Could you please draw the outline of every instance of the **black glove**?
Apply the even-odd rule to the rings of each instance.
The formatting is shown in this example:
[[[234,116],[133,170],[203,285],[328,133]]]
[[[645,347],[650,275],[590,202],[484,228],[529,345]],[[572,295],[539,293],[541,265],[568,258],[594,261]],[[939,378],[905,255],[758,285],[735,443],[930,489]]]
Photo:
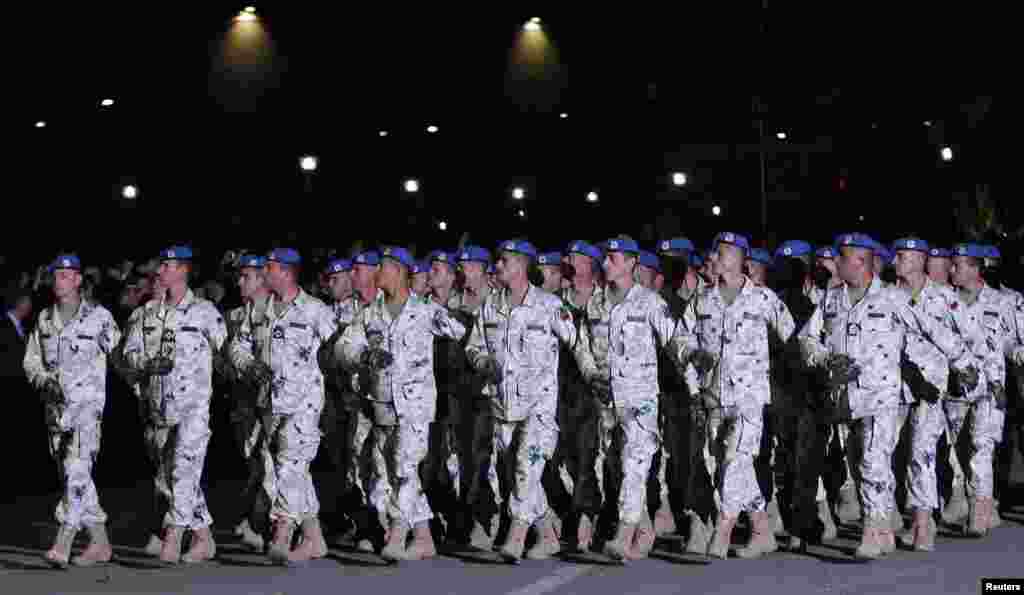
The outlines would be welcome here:
[[[911,392],[914,396],[930,403],[934,403],[938,401],[941,395],[939,389],[926,380],[919,366],[904,356],[901,360],[901,368],[903,379],[910,388]]]
[[[161,376],[165,376],[169,374],[173,368],[173,361],[169,358],[165,356],[158,356],[148,360],[145,365],[145,373],[149,375]]]
[[[696,350],[690,357],[690,361],[693,365],[699,374],[705,374],[713,368],[715,364],[715,359],[712,354],[705,350]]]
[[[487,356],[481,363],[478,374],[488,380],[496,380],[498,377],[498,365],[496,359],[491,356]]]
[[[391,366],[394,361],[394,357],[388,352],[379,348],[366,349],[362,356],[362,365],[372,370],[382,370]]]
[[[702,389],[698,394],[698,398],[701,404],[707,409],[716,409],[722,406],[720,400],[710,390]]]
[[[261,386],[271,381],[273,377],[273,372],[267,364],[261,361],[257,360],[251,363],[247,370],[247,376],[250,383],[254,386]]]
[[[979,372],[977,368],[972,365],[962,370],[954,370],[954,374],[956,378],[956,382],[961,390],[966,394],[973,392],[977,387],[979,383]]]
[[[41,394],[44,400],[48,402],[56,402],[60,400],[62,394],[62,390],[58,380],[52,377],[45,380],[41,388]]]
[[[610,378],[603,376],[596,376],[591,378],[589,383],[591,388],[595,394],[603,399],[609,397],[611,392],[610,385]]]
[[[1007,397],[1005,388],[1000,383],[991,383],[990,390],[996,408],[1002,411],[1005,411],[1007,407]]]
[[[826,385],[829,390],[834,390],[855,381],[859,377],[861,370],[848,355],[842,354],[833,354],[829,358],[826,364],[827,376]]]

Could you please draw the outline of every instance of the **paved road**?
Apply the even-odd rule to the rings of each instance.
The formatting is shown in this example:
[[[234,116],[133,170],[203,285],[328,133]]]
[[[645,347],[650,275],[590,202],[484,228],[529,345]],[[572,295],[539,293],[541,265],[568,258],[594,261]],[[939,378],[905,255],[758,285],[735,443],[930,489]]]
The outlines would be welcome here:
[[[735,560],[707,562],[670,553],[679,547],[675,541],[660,541],[654,558],[623,567],[559,560],[524,563],[518,566],[482,563],[463,552],[450,552],[433,560],[386,566],[340,549],[332,549],[332,557],[295,568],[268,567],[262,557],[239,550],[229,535],[218,533],[219,561],[198,567],[161,568],[142,556],[139,548],[144,539],[137,515],[127,512],[149,495],[147,484],[104,492],[104,502],[112,516],[111,533],[120,562],[108,568],[51,570],[39,559],[53,535],[49,498],[26,498],[0,508],[6,525],[0,533],[0,593],[26,595],[37,593],[186,593],[223,595],[248,594],[268,595],[330,592],[434,594],[499,595],[637,594],[656,595],[675,593],[747,593],[755,595],[817,593],[838,594],[903,594],[978,593],[980,576],[1024,576],[1024,510],[1007,516],[1004,526],[984,540],[964,539],[942,530],[936,553],[927,555],[901,551],[884,560],[865,565],[850,558],[859,536],[855,528],[843,529],[839,540],[811,549],[807,557],[780,552],[755,561]],[[210,492],[213,510],[229,505],[235,486],[225,484]]]

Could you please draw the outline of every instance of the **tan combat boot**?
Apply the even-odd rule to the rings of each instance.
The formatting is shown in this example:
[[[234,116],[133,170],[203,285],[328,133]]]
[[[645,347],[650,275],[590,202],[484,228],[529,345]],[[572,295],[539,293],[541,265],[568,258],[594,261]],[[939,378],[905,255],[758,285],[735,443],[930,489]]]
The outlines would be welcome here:
[[[875,560],[883,556],[882,544],[880,540],[880,528],[889,524],[888,518],[876,519],[866,518],[864,524],[861,542],[857,548],[854,555],[857,559],[866,560]]]
[[[289,555],[291,547],[292,539],[295,527],[292,521],[288,519],[278,519],[274,524],[272,541],[268,551],[268,556],[274,564],[282,566],[287,566],[289,562]]]
[[[934,542],[936,531],[936,525],[934,519],[930,510],[915,510],[912,528],[913,532],[913,540],[911,545],[915,551],[922,552],[934,552]]]
[[[861,518],[862,513],[856,488],[852,484],[841,486],[839,493],[836,515],[841,522],[848,523],[854,522]]]
[[[898,509],[894,509],[889,512],[890,528],[893,532],[901,532],[904,528],[904,520],[901,514]]]
[[[689,532],[684,551],[689,554],[698,555],[707,555],[710,538],[708,528],[699,516],[694,512],[688,510],[687,515],[689,519]]]
[[[163,541],[159,535],[150,535],[147,543],[144,548],[145,554],[154,557],[158,557],[163,547]]]
[[[620,520],[614,539],[606,543],[604,547],[604,554],[616,561],[624,562],[631,548],[637,527],[637,524],[632,524],[626,523]]]
[[[589,515],[582,514],[578,523],[577,536],[577,551],[586,552],[590,550],[592,546],[593,534],[593,526]]]
[[[652,523],[646,511],[644,511],[640,522],[637,526],[631,546],[627,552],[628,558],[632,560],[646,559],[652,550],[656,539],[655,531]]]
[[[970,499],[968,507],[969,511],[967,521],[964,526],[964,532],[967,536],[979,538],[985,536],[988,530],[987,517],[987,499],[978,497]]]
[[[301,527],[302,531],[302,539],[300,544],[288,553],[288,561],[292,563],[305,562],[314,559],[321,559],[327,555],[327,547],[318,518],[306,518],[302,523]]]
[[[62,525],[58,528],[53,545],[43,556],[48,563],[55,568],[66,569],[69,561],[72,545],[78,530],[68,525]]]
[[[752,559],[758,558],[765,554],[777,551],[778,547],[773,529],[771,517],[767,511],[759,511],[750,513],[752,528],[750,539],[747,545],[737,549],[736,553],[739,558]]]
[[[942,513],[942,518],[945,523],[954,525],[964,523],[969,514],[969,505],[965,493],[965,489],[963,484],[954,484],[951,496]]]
[[[817,502],[818,516],[824,526],[824,530],[822,536],[822,540],[833,540],[837,538],[838,534],[837,528],[835,523],[827,500],[822,500]]]
[[[731,539],[732,531],[738,518],[737,516],[728,516],[720,512],[716,519],[713,535],[711,540],[707,548],[707,555],[710,557],[715,557],[723,560],[728,558],[729,550],[731,543]]]
[[[406,540],[409,532],[409,528],[404,521],[396,519],[391,521],[387,534],[387,540],[384,547],[380,553],[381,557],[392,562],[396,562],[405,559],[406,551]]]
[[[429,521],[421,521],[414,526],[413,531],[413,540],[406,549],[404,560],[422,560],[435,557],[437,553],[430,529]]]
[[[531,560],[541,560],[548,559],[559,552],[561,548],[559,539],[555,529],[552,513],[548,513],[541,521],[537,528],[538,538],[535,544],[526,552],[525,557]]]
[[[1002,524],[1002,518],[999,512],[999,503],[998,499],[990,499],[987,512],[988,528],[992,529],[1000,527]]]
[[[177,526],[165,526],[162,548],[160,554],[160,561],[166,564],[178,564],[181,559],[181,551],[184,528]]]
[[[674,516],[670,507],[667,502],[663,500],[655,515],[653,524],[654,530],[656,536],[671,535],[676,533],[677,528]]]
[[[778,506],[777,500],[773,499],[767,506],[767,512],[769,519],[769,525],[771,528],[773,535],[780,536],[785,534],[785,527]]]
[[[244,521],[243,524],[236,528],[241,530],[241,532],[238,536],[242,545],[253,551],[262,553],[265,546],[264,538],[253,530],[248,521]]]
[[[216,545],[209,527],[193,529],[190,547],[188,551],[182,558],[182,562],[189,564],[201,563],[213,559],[216,554]]]
[[[109,563],[112,558],[112,548],[108,538],[104,524],[96,524],[88,527],[90,538],[90,542],[87,548],[83,551],[81,555],[74,557],[71,561],[72,564],[79,567],[85,567],[97,565],[103,565]]]
[[[529,527],[526,523],[520,520],[514,520],[511,525],[508,535],[505,542],[501,547],[499,551],[500,555],[508,561],[513,562],[518,562],[522,557],[525,541]]]
[[[474,524],[470,537],[470,545],[475,548],[486,551],[493,550],[496,532],[499,519],[498,515],[493,515],[488,524],[490,531],[488,531],[479,520],[474,520]]]

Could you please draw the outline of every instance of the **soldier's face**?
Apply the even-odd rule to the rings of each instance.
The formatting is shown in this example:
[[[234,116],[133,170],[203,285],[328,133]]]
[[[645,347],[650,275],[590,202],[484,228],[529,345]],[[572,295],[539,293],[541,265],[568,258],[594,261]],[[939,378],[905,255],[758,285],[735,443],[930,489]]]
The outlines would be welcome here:
[[[374,286],[378,268],[378,266],[374,265],[357,264],[353,266],[352,278],[354,287],[361,290],[365,290]],[[374,296],[364,296],[368,300]]]
[[[655,280],[657,273],[655,270],[645,266],[637,266],[637,282],[643,287],[654,290],[655,288]]]
[[[484,264],[480,262],[467,262],[459,263],[459,269],[464,281],[464,286],[476,289],[483,287],[486,283],[486,269]]]
[[[872,258],[872,254],[865,249],[857,248],[841,247],[837,264],[838,272],[841,279],[845,282],[850,283],[854,283],[860,280],[864,273],[871,270]]]
[[[328,278],[328,287],[331,297],[335,300],[342,300],[351,294],[352,290],[352,277],[350,272],[344,271],[331,274]]]
[[[710,253],[711,274],[714,278],[726,274],[740,274],[743,270],[743,264],[746,258],[744,250],[737,246],[723,242],[719,242],[716,248]]]
[[[431,267],[428,276],[428,285],[433,288],[441,288],[451,286],[454,281],[453,273],[450,267],[447,263],[435,260],[431,263]]]
[[[603,269],[607,280],[618,282],[623,280],[628,277],[632,277],[636,259],[621,252],[608,252],[603,262]]]
[[[816,258],[816,266],[821,267],[827,270],[834,277],[838,275],[837,265],[834,259],[828,258]]]
[[[382,259],[376,278],[377,286],[382,288],[391,289],[398,288],[403,271],[403,266],[392,258]]]
[[[568,255],[568,263],[573,267],[574,275],[571,281],[577,284],[591,280],[593,277],[592,273],[593,261],[590,257],[577,253],[572,253]]]
[[[163,287],[170,287],[187,283],[188,269],[188,264],[174,260],[167,260],[160,263],[157,272],[160,282]]]
[[[83,278],[80,272],[72,269],[57,269],[54,274],[54,284],[53,289],[55,297],[60,298],[70,297],[80,290]]]
[[[563,278],[561,272],[560,266],[554,266],[547,265],[539,267],[543,279],[542,287],[545,291],[553,293],[557,292],[562,286]]]
[[[955,255],[952,260],[952,267],[951,272],[953,284],[959,286],[968,286],[980,279],[980,260],[966,256],[959,256]]]
[[[429,275],[425,272],[421,273],[418,273],[412,276],[411,281],[411,290],[420,295],[425,294],[428,288],[427,279]]]
[[[939,258],[929,257],[926,266],[926,271],[930,279],[936,283],[947,284],[950,282],[950,270],[952,266],[951,260],[946,258]]]
[[[767,277],[767,267],[762,263],[748,259],[745,264],[746,273],[757,286],[762,286],[766,285]]]
[[[269,287],[279,294],[284,292],[288,282],[286,276],[285,267],[277,262],[266,262],[265,270],[266,281]]]
[[[498,282],[501,286],[508,287],[510,281],[520,275],[525,275],[526,271],[525,259],[521,257],[517,254],[503,251],[499,256],[495,264],[496,271],[495,276]]]
[[[265,281],[262,269],[248,267],[241,270],[239,277],[239,288],[242,299],[249,299],[261,288],[265,286]]]
[[[902,250],[897,251],[895,264],[894,268],[898,276],[904,277],[909,274],[920,273],[924,272],[924,263],[925,255],[921,252],[909,250]]]
[[[653,287],[655,291],[659,292],[663,289],[665,282],[665,278],[663,274],[656,272],[654,279],[654,285]]]

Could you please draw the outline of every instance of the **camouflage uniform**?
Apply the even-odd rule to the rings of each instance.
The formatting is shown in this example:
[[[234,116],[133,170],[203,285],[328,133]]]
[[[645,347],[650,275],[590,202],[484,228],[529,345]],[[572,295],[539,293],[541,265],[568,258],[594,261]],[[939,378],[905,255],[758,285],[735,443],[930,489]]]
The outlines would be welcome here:
[[[151,357],[164,356],[174,361],[174,367],[167,376],[143,376],[140,393],[145,405],[145,439],[157,468],[155,486],[161,501],[169,505],[163,525],[193,529],[207,528],[213,523],[200,484],[207,448],[211,433],[209,425],[214,362],[226,341],[227,330],[223,319],[212,302],[197,298],[189,288],[177,306],[164,305],[152,300],[132,314],[124,347],[124,360],[133,371],[142,373]]]
[[[546,462],[554,453],[558,435],[557,415],[559,342],[574,347],[577,333],[570,314],[559,298],[530,285],[521,306],[512,305],[507,291],[487,299],[472,329],[466,351],[471,363],[480,370],[492,358],[496,365],[497,394],[490,399],[490,414],[493,426],[493,440],[489,473],[491,487],[500,506],[502,495],[498,476],[509,479],[509,509],[512,519],[531,525],[548,512],[548,502],[541,481]],[[514,458],[508,456],[515,444]]]
[[[660,447],[658,408],[658,347],[667,348],[674,339],[677,325],[665,300],[658,294],[634,284],[620,304],[613,306],[602,296],[588,304],[575,353],[583,377],[589,381],[600,378],[610,380],[610,395],[594,395],[591,403],[598,415],[587,420],[596,424],[597,443],[590,461],[581,461],[581,481],[596,475],[599,493],[603,498],[606,494],[602,471],[607,455],[617,457],[614,468],[622,474],[619,502],[619,520],[626,525],[636,525],[646,514],[646,484],[653,457]],[[621,452],[612,451],[613,435],[616,431],[621,442]]]
[[[969,358],[963,357],[963,346],[951,329],[943,326],[942,321],[926,315],[921,315],[910,307],[906,295],[899,290],[887,287],[876,276],[871,282],[863,298],[857,304],[851,304],[846,285],[829,292],[798,336],[806,364],[815,368],[823,365],[830,354],[848,355],[860,369],[860,376],[845,387],[830,394],[831,414],[836,420],[852,419],[847,453],[866,519],[874,523],[885,523],[890,512],[896,509],[892,456],[896,441],[898,408],[901,400],[901,357],[905,356],[923,370],[934,370],[934,362],[920,361],[919,343],[923,335],[959,366],[969,365]]]
[[[1013,322],[1005,307],[1005,299],[998,291],[987,286],[982,287],[974,304],[968,304],[958,297],[954,305],[954,319],[977,364],[982,377],[974,391],[948,395],[945,405],[953,446],[958,443],[961,432],[966,429],[969,433],[972,447],[969,451],[970,456],[959,459],[965,462],[965,490],[968,497],[979,498],[992,498],[994,487],[993,459],[996,446],[1001,442],[1005,413],[996,407],[989,384],[998,384],[1005,387],[1006,373],[1005,355],[1011,353],[1014,339],[1012,335]]]
[[[398,317],[393,319],[382,296],[360,313],[339,339],[338,350],[342,365],[363,375],[374,417],[373,472],[369,498],[378,511],[385,511],[390,520],[404,523],[410,527],[431,519],[433,515],[421,484],[418,467],[428,453],[429,425],[434,420],[437,404],[437,390],[433,364],[435,336],[459,340],[466,330],[459,322],[451,318],[444,308],[431,302],[429,298],[411,294]],[[362,368],[361,355],[375,345],[391,354],[395,360],[387,368],[369,371]]]
[[[265,320],[259,321],[245,320],[230,347],[232,361],[241,374],[248,374],[251,365],[258,361],[268,366],[274,375],[268,389],[259,391],[257,405],[265,434],[261,455],[264,467],[264,489],[271,503],[270,519],[273,523],[287,519],[296,525],[319,515],[319,503],[310,472],[310,466],[317,453],[321,436],[319,424],[325,398],[325,384],[319,358],[320,352],[336,334],[336,322],[332,311],[323,302],[300,289],[295,299],[278,314],[273,295],[268,302]]]
[[[100,505],[96,488],[92,478],[92,469],[100,449],[101,421],[106,399],[106,375],[108,358],[120,342],[120,332],[110,313],[104,308],[83,299],[75,316],[68,323],[61,320],[57,305],[41,312],[27,342],[24,369],[29,383],[37,390],[43,389],[49,380],[57,380],[62,390],[59,396],[49,395],[45,397],[46,422],[49,433],[50,452],[57,464],[62,478],[62,497],[56,508],[56,519],[60,524],[77,530],[83,526],[103,525],[108,517]]]
[[[760,451],[763,428],[763,409],[772,400],[769,378],[770,360],[768,327],[785,343],[794,332],[795,323],[787,308],[770,289],[755,286],[749,278],[745,278],[743,286],[731,305],[727,305],[717,287],[706,288],[687,306],[683,321],[687,330],[685,347],[680,359],[687,362],[690,353],[700,350],[710,353],[715,359],[715,365],[698,378],[700,389],[716,406],[709,411],[708,428],[709,448],[714,459],[718,510],[731,518],[742,511],[755,512],[764,510],[765,504],[754,468],[754,459]]]

